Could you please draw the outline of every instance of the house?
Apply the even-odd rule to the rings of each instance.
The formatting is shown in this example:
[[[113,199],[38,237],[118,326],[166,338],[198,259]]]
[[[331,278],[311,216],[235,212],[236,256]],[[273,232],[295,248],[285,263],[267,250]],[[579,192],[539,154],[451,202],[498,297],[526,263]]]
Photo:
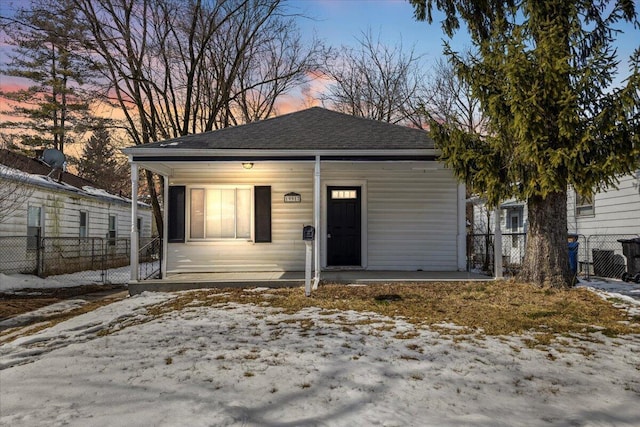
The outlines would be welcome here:
[[[582,197],[571,189],[568,193],[568,229],[569,233],[585,235],[627,235],[631,234],[640,235],[640,168],[634,174],[626,175],[619,178],[619,182],[615,188],[610,188],[605,191]]]
[[[365,119],[315,107],[309,109],[257,122],[123,149],[130,161],[135,195],[139,168],[147,169],[164,176],[166,206],[164,210],[165,242],[162,277],[187,273],[249,272],[284,272],[305,270],[305,243],[302,239],[303,226],[314,226],[314,278],[316,285],[323,270],[465,271],[465,189],[437,159],[438,153],[427,133],[421,130]]]
[[[521,264],[524,258],[526,242],[525,238],[528,216],[525,202],[512,199],[500,204],[500,230],[504,234],[501,247],[502,251],[503,265],[507,266]],[[484,239],[483,235],[495,233],[495,226],[494,211],[487,209],[483,199],[474,196],[466,201],[473,206],[473,214],[471,230],[473,243],[469,245],[470,268],[486,268],[487,260],[486,256],[489,239]]]
[[[37,272],[42,275],[54,274],[84,268],[83,263],[75,262],[89,251],[95,255],[104,243],[110,253],[121,255],[121,262],[129,263],[129,242],[131,227],[131,201],[127,198],[109,193],[97,187],[92,183],[70,173],[63,173],[60,182],[47,176],[52,169],[35,159],[4,149],[0,149],[0,202],[4,205],[0,210],[0,240],[2,248],[0,252],[0,273],[28,273]],[[152,231],[152,215],[149,205],[138,203],[136,222],[141,237],[150,238]],[[43,263],[45,258],[50,261],[48,268]]]

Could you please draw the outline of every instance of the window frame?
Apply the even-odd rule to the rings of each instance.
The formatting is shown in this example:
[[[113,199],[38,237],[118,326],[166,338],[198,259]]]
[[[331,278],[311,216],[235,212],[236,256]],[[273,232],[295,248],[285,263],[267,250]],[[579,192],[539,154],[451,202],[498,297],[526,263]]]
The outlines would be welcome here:
[[[44,210],[42,205],[35,205],[29,204],[27,207],[27,216],[26,220],[27,236],[27,245],[26,247],[27,251],[34,251],[38,250],[39,243],[37,238],[42,238],[44,235],[43,231],[44,217]],[[38,216],[37,214],[38,221],[38,225],[30,225],[30,221],[31,217],[30,213],[32,209],[38,209]],[[32,234],[32,229],[37,230],[35,234]]]
[[[116,245],[117,235],[117,215],[115,214],[108,214],[108,224],[107,239],[109,246],[114,246]],[[111,218],[114,218],[113,223],[114,226],[112,230],[111,225]],[[113,237],[112,235],[113,232]]]
[[[185,186],[185,241],[190,243],[223,241],[228,242],[253,242],[255,237],[255,190],[253,185],[189,185]],[[207,233],[206,226],[206,204],[207,190],[231,190],[235,190],[234,195],[234,233],[236,237],[206,237]],[[204,190],[204,226],[203,233],[204,237],[200,238],[191,236],[192,204],[191,196],[194,189],[199,190]],[[238,224],[237,217],[237,190],[249,190],[249,237],[237,237],[238,232],[237,228]]]
[[[80,209],[79,214],[79,237],[82,238],[87,238],[89,233],[88,234],[89,228],[89,223],[88,212]],[[84,227],[82,224],[82,220],[84,214]],[[84,233],[83,235],[83,231],[84,229]]]
[[[591,217],[595,216],[595,196],[592,190],[588,196],[582,196],[576,191],[574,191],[575,199],[575,217]]]

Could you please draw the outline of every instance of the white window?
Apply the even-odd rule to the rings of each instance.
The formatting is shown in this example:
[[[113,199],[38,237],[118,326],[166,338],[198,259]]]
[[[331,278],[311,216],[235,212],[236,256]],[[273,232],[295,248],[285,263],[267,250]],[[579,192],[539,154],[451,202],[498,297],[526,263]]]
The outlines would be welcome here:
[[[251,239],[252,192],[250,188],[190,188],[190,218],[189,235],[190,239]]]
[[[83,211],[79,211],[79,237],[84,238],[88,237],[88,221],[87,212]]]
[[[332,190],[331,193],[331,199],[357,199],[357,190]]]
[[[110,246],[114,246],[116,244],[117,232],[117,219],[115,215],[109,215],[108,220],[108,235],[107,233],[108,242]]]
[[[575,194],[576,198],[576,216],[590,216],[594,215],[593,193],[591,192],[585,195],[581,195],[576,192]]]
[[[27,219],[27,250],[36,250],[38,247],[38,242],[40,237],[42,237],[42,208],[39,206],[28,206]]]

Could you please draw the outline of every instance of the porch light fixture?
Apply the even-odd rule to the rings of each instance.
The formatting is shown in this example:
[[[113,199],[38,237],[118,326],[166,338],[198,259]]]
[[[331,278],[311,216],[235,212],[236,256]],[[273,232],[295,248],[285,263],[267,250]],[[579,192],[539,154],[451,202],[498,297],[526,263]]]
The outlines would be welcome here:
[[[248,170],[253,168],[254,164],[251,162],[243,162],[242,165],[243,168]]]

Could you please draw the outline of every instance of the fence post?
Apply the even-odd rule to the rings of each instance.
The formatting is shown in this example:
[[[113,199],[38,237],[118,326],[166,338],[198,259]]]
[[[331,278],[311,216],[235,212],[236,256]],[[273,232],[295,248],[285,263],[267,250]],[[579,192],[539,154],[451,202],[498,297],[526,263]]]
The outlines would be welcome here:
[[[41,238],[41,233],[39,229],[35,237],[36,239],[36,276],[42,277],[43,273],[44,243],[44,238]]]
[[[108,276],[107,267],[107,254],[109,242],[108,238],[106,239],[100,239],[101,243],[100,248],[101,246],[101,266],[102,274],[101,272],[102,280],[103,284],[107,284],[108,280],[107,274]]]
[[[503,277],[502,245],[502,234],[500,220],[500,209],[497,205],[494,211],[494,274],[496,279],[502,279]]]

